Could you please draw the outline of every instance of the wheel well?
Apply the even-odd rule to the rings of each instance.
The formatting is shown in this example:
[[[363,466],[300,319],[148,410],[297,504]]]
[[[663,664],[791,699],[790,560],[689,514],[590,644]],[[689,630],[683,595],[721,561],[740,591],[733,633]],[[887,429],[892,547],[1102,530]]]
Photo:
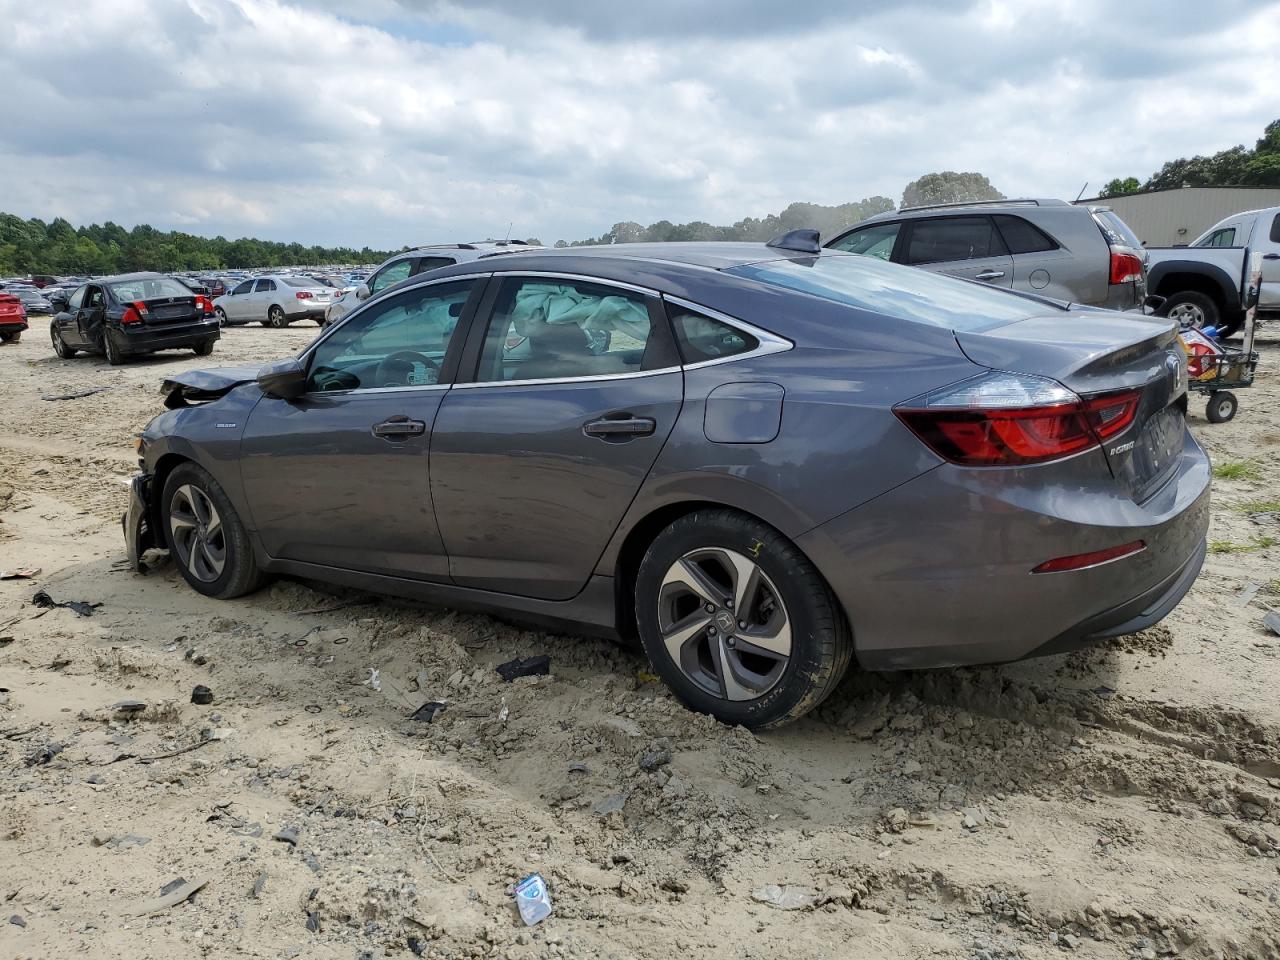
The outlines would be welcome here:
[[[157,462],[153,476],[150,520],[157,539],[163,541],[163,537],[159,534],[162,528],[161,503],[164,487],[168,477],[176,468],[184,463],[194,463],[195,461],[176,453],[170,453],[162,456]]]
[[[1171,273],[1161,278],[1155,291],[1156,295],[1168,297],[1180,292],[1195,291],[1209,297],[1221,311],[1225,306],[1225,300],[1220,286],[1210,278],[1200,274],[1188,273]]]

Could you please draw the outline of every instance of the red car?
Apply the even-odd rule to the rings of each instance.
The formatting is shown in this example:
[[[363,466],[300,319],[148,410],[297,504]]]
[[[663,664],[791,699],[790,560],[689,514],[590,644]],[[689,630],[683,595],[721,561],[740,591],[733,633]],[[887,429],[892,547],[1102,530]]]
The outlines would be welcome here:
[[[22,332],[28,329],[26,311],[20,298],[14,295],[0,292],[0,342],[15,342],[19,340]]]

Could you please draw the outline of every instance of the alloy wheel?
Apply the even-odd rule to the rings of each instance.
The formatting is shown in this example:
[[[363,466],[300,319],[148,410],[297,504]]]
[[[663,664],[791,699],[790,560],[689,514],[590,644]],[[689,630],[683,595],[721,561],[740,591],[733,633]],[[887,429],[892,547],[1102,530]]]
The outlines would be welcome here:
[[[734,701],[752,700],[765,694],[780,680],[792,653],[791,621],[778,589],[754,560],[733,550],[716,547],[690,551],[670,566],[663,579],[658,598],[658,626],[667,651],[680,670],[692,681],[713,696]]]
[[[1205,324],[1205,315],[1203,310],[1198,306],[1192,303],[1182,303],[1174,306],[1167,313],[1168,318],[1176,320],[1182,328],[1190,328],[1201,329]]]
[[[178,561],[197,579],[205,583],[212,583],[222,575],[227,559],[227,541],[220,517],[215,506],[206,492],[192,484],[184,484],[174,491],[169,507],[169,519],[172,542],[178,555]]]

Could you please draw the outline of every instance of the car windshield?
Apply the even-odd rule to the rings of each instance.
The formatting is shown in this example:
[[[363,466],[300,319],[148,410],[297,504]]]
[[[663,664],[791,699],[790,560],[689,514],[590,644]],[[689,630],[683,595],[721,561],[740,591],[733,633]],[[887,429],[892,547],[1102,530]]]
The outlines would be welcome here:
[[[1017,295],[980,284],[889,263],[871,257],[856,255],[826,255],[803,260],[784,260],[735,266],[724,272],[775,286],[782,287],[875,313],[961,331],[979,331],[1063,308],[1045,301],[1025,299]]]
[[[171,278],[165,277],[142,277],[133,279],[113,282],[107,285],[118,300],[126,303],[141,300],[171,297],[192,297],[192,291],[184,285]]]

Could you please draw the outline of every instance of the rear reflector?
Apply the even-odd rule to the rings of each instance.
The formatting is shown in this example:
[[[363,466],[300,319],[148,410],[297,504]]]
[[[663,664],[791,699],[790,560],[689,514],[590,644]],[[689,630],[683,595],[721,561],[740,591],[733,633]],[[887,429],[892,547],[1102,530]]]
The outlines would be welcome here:
[[[1142,278],[1143,270],[1143,263],[1141,258],[1135,254],[1119,252],[1112,249],[1110,263],[1110,284],[1118,284],[1135,281]]]
[[[1047,561],[1033,568],[1032,573],[1050,573],[1072,571],[1093,567],[1139,553],[1146,549],[1145,541],[1139,540],[1130,543],[1093,552],[1062,557]]]
[[[915,402],[894,409],[901,421],[940,457],[964,466],[1008,466],[1034,464],[1059,459],[1093,447],[1122,432],[1133,423],[1141,394],[1137,390],[1097,395],[1083,399],[1060,384],[1045,378],[1000,372],[995,372],[925,395],[922,404]]]

